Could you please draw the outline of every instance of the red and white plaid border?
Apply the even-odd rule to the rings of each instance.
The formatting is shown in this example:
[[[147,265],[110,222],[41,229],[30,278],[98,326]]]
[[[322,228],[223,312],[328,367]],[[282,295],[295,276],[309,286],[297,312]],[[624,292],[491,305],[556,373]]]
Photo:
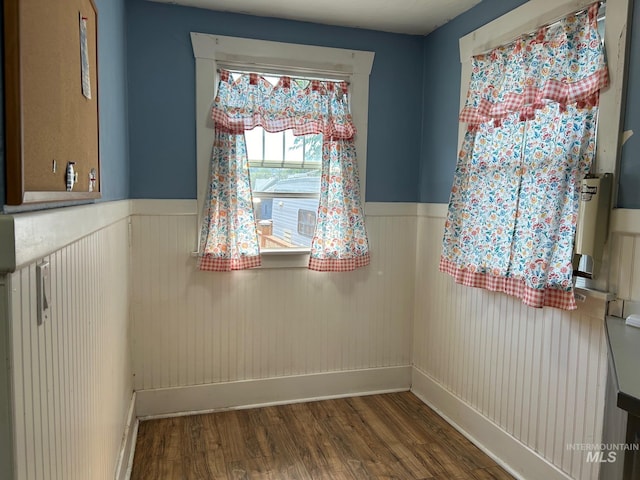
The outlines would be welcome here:
[[[350,118],[347,123],[341,124],[336,123],[329,118],[327,123],[323,120],[310,120],[294,117],[271,119],[264,118],[260,113],[256,113],[252,116],[248,117],[233,117],[223,110],[218,108],[213,107],[211,113],[211,118],[215,121],[216,127],[233,134],[241,134],[258,126],[262,127],[268,132],[274,133],[292,129],[295,135],[320,134],[330,138],[342,138],[349,139],[355,136],[356,130]]]
[[[212,255],[204,255],[199,258],[198,265],[198,269],[205,271],[224,271],[241,270],[253,268],[261,266],[261,257],[257,256],[234,258],[226,258],[216,257]]]
[[[319,258],[310,257],[309,262],[309,269],[311,270],[323,272],[343,272],[352,271],[356,269],[370,264],[370,256],[368,253],[359,257],[343,258],[345,259],[327,258],[323,259]]]
[[[525,113],[526,109],[534,108],[538,109],[544,107],[544,103],[550,101],[556,102],[562,105],[569,105],[574,103],[585,102],[591,105],[598,105],[598,92],[609,84],[608,70],[605,66],[589,76],[574,83],[564,83],[554,79],[550,79],[540,88],[527,87],[521,94],[512,92],[505,95],[503,103],[493,103],[483,98],[476,108],[465,106],[459,116],[459,121],[463,123],[478,124],[497,119],[501,119],[514,112]]]
[[[487,290],[501,292],[520,298],[524,304],[537,308],[541,308],[545,306],[567,310],[573,310],[577,309],[573,290],[566,291],[553,288],[537,289],[526,286],[523,279],[499,277],[488,274],[471,272],[459,267],[449,260],[441,256],[439,270],[452,276],[457,283],[467,286],[482,288]]]

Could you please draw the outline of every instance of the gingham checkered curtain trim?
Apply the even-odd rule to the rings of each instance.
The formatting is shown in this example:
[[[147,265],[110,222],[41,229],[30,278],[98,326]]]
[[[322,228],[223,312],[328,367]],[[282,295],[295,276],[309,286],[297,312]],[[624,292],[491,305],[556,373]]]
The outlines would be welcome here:
[[[535,110],[543,107],[546,102],[552,101],[564,105],[576,103],[582,106],[596,106],[599,102],[599,91],[608,85],[608,72],[605,68],[584,79],[572,84],[567,84],[552,79],[547,82],[541,90],[531,87],[526,87],[522,93],[509,93],[504,96],[505,100],[501,103],[492,103],[485,99],[481,99],[477,107],[465,107],[459,117],[460,122],[471,124],[478,124],[495,120],[500,120],[515,112],[519,112],[523,121],[533,119]]]
[[[509,44],[473,58],[473,68],[466,103],[459,116],[460,122],[475,125],[489,121],[498,122],[514,112],[520,113],[520,121],[533,119],[535,111],[550,102],[556,102],[563,106],[574,104],[581,106],[598,106],[600,90],[608,85],[609,79],[604,57],[604,51],[597,27],[597,15],[600,3],[595,3],[586,10],[570,15],[554,25],[540,29],[536,35],[523,36]]]
[[[337,259],[331,258],[318,258],[310,257],[309,264],[309,269],[311,270],[327,272],[343,272],[352,271],[370,264],[370,256],[368,252],[365,254],[357,257]]]
[[[321,134],[327,138],[353,138],[356,132],[349,109],[347,83],[315,80],[307,81],[284,76],[274,85],[258,74],[245,74],[234,80],[229,71],[221,70],[218,89],[211,114],[217,128],[233,133],[241,133],[259,126],[272,133],[291,129],[294,135]]]
[[[370,264],[369,247],[363,210],[361,206],[357,163],[355,147],[353,139],[337,139],[331,140],[323,139],[322,164],[322,172],[320,186],[320,196],[316,227],[311,245],[309,266],[310,270],[337,272],[350,271]]]
[[[198,259],[198,269],[206,271],[228,271],[249,269],[261,266],[261,260],[260,256],[243,257],[233,258],[221,258],[211,254],[205,254]]]
[[[235,134],[216,129],[211,158],[208,195],[204,206],[202,228],[201,226],[198,266],[200,270],[215,271],[241,270],[260,266],[261,262],[258,237],[253,210],[253,202],[250,184],[249,171],[244,134]]]
[[[577,309],[573,288],[569,291],[552,288],[535,289],[526,285],[524,279],[496,276],[486,273],[471,272],[458,266],[444,257],[440,258],[439,271],[448,274],[454,278],[455,282],[467,286],[474,287],[507,294],[521,299],[524,304],[535,308],[552,307],[567,310],[573,310]]]

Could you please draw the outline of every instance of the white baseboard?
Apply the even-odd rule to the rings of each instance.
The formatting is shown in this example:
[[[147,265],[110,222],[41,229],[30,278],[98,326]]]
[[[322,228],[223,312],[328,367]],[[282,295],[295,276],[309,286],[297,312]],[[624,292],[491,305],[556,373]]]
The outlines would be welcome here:
[[[503,430],[497,425],[447,390],[440,384],[421,370],[413,367],[412,372],[412,392],[485,453],[516,478],[524,480],[571,480],[570,476],[556,468],[534,451]]]
[[[136,392],[133,393],[127,417],[127,421],[123,435],[122,443],[117,466],[115,480],[129,480],[133,463],[138,427],[138,421],[136,417]]]
[[[151,417],[174,416],[182,414],[273,405],[361,395],[409,390],[411,383],[411,366],[399,366],[313,374],[190,386],[137,391],[136,409],[137,417],[142,419]]]
[[[526,480],[571,480],[570,476],[555,467],[530,448],[520,442],[446,389],[427,374],[412,366],[400,366],[252,380],[138,391],[133,394],[116,474],[116,480],[128,480],[131,472],[139,419],[146,419],[225,410],[284,404],[363,395],[411,390],[420,399],[517,479]]]

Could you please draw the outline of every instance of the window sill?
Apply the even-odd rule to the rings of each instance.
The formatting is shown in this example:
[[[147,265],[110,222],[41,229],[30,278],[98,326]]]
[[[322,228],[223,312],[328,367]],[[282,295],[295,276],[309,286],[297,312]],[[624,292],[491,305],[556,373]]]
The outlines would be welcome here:
[[[300,248],[298,249],[291,248],[287,249],[271,249],[261,252],[262,261],[262,265],[255,269],[297,268],[307,268],[309,263],[309,254],[310,250],[307,248]],[[192,252],[190,257],[198,258],[198,252]]]
[[[261,252],[262,264],[261,269],[286,268],[307,268],[309,263],[309,248],[302,248],[296,249],[290,248],[288,249],[272,249]]]
[[[279,249],[275,248],[262,250],[261,253],[262,256],[278,256],[285,255],[283,256],[296,255],[309,255],[310,251],[309,248],[302,247],[300,248],[285,248]]]
[[[574,293],[577,301],[584,301],[589,298],[606,302],[612,301],[616,298],[615,294],[595,289],[585,286],[580,286],[576,285],[574,288]]]

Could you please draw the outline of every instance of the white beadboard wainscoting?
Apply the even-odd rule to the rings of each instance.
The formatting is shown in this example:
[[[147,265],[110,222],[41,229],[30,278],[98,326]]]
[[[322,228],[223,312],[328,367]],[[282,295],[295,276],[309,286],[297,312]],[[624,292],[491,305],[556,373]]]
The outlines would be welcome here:
[[[54,479],[58,480],[109,480],[125,478],[132,435],[122,442],[127,423],[134,423],[132,403],[133,388],[129,333],[129,256],[128,237],[129,201],[17,215],[15,228],[16,246],[14,258],[16,270],[1,277],[0,283],[6,286],[6,294],[0,303],[7,306],[1,314],[9,361],[9,381],[6,388],[9,392],[11,457],[0,468],[2,478],[24,480]],[[50,317],[41,326],[37,324],[36,261],[49,261],[51,278]]]
[[[598,478],[599,464],[585,462],[586,452],[567,448],[568,444],[592,444],[601,442],[607,363],[607,353],[604,329],[605,303],[602,298],[588,298],[572,313],[549,308],[533,309],[506,295],[458,285],[448,276],[438,271],[441,243],[446,213],[446,205],[422,205],[419,209],[417,233],[416,287],[413,346],[414,377],[412,390],[441,413],[519,477],[531,479],[572,478],[584,480]]]
[[[13,403],[9,359],[11,348],[9,321],[7,279],[6,275],[0,274],[0,477],[3,478],[13,479],[14,465],[14,455],[12,419],[13,412],[12,407]]]
[[[640,210],[622,209],[616,209],[611,220],[612,244],[611,248],[610,287],[612,291],[616,292],[619,299],[640,302]]]
[[[575,313],[530,308],[505,295],[459,286],[437,269],[446,209],[445,205],[369,204],[365,207],[373,260],[369,267],[347,274],[312,272],[304,268],[261,269],[227,273],[198,272],[195,261],[197,219],[193,200],[130,200],[16,215],[20,222],[7,228],[0,215],[0,243],[13,234],[17,249],[0,252],[0,271],[13,272],[0,276],[0,314],[3,318],[0,344],[0,380],[0,460],[11,468],[7,479],[125,479],[135,443],[138,416],[154,416],[410,389],[519,478],[596,479],[601,465],[586,462],[584,451],[568,449],[566,444],[590,444],[617,437],[624,419],[614,410],[608,432],[603,433],[607,356],[603,329],[604,297],[588,297]],[[621,299],[640,301],[640,211],[617,210],[612,217],[610,287]],[[41,260],[51,262],[52,318],[37,327],[35,263]]]
[[[416,204],[367,204],[367,224],[372,254],[371,266],[348,273],[321,273],[302,268],[255,269],[247,271],[214,273],[198,271],[191,253],[195,249],[197,234],[197,218],[194,204],[178,201],[147,201],[135,203],[132,219],[132,288],[131,301],[134,345],[133,350],[138,415],[143,416],[235,406],[296,401],[307,398],[409,389],[415,265]]]

